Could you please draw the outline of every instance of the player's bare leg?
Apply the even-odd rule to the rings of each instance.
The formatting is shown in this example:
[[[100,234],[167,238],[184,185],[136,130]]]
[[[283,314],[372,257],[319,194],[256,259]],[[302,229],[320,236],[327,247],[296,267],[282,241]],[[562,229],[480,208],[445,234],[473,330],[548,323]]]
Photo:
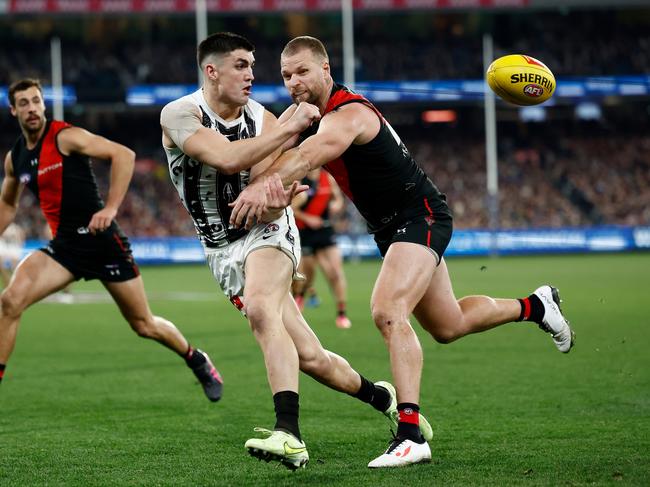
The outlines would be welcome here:
[[[336,245],[319,250],[316,254],[316,258],[327,279],[336,301],[337,309],[337,316],[336,323],[339,328],[347,329],[351,327],[351,322],[347,316],[346,309],[347,284],[343,268],[343,262],[340,251]]]
[[[261,348],[265,361],[269,383],[274,394],[284,390],[298,391],[298,357],[296,349],[282,321],[282,309],[291,281],[293,271],[290,259],[275,248],[262,248],[251,253],[246,260],[246,282],[244,292],[244,305],[253,333]]]
[[[393,376],[397,391],[399,423],[396,436],[386,451],[367,465],[371,468],[391,467],[431,461],[431,450],[419,431],[419,390],[423,361],[422,352],[418,338],[409,321],[410,314],[427,289],[436,267],[436,258],[430,250],[420,245],[398,241],[390,246],[385,257],[373,291],[371,306],[373,318],[384,339],[389,351]]]
[[[188,342],[172,322],[152,314],[147,298],[142,278],[139,276],[125,282],[102,282],[115,301],[124,317],[133,329],[139,336],[155,340],[182,355],[188,350]]]
[[[263,353],[269,383],[273,396],[276,420],[273,430],[259,428],[255,429],[269,437],[265,438],[252,438],[245,442],[245,447],[252,456],[269,461],[277,461],[292,469],[303,467],[309,460],[307,449],[301,438],[298,419],[299,415],[298,377],[299,373],[299,363],[297,350],[282,320],[285,298],[289,293],[293,271],[293,264],[287,255],[275,248],[265,247],[254,251],[247,256],[245,266],[246,282],[244,290],[244,308],[254,335]]]
[[[358,392],[361,386],[361,377],[344,358],[330,351],[324,349],[318,338],[300,313],[296,304],[289,294],[285,298],[283,313],[283,321],[298,352],[300,370],[327,386],[338,391],[353,395]]]
[[[394,388],[389,382],[381,381],[374,384],[352,368],[346,359],[328,350],[324,349],[318,338],[300,313],[293,299],[287,295],[283,311],[283,320],[297,348],[300,362],[300,370],[326,386],[354,397],[368,404],[385,415],[397,427],[397,400]],[[420,423],[422,434],[426,439],[431,439],[433,434],[431,426],[423,416]]]
[[[17,267],[8,286],[2,293],[0,297],[0,380],[2,380],[4,368],[14,348],[20,319],[24,310],[32,304],[41,300],[64,287],[74,280],[74,276],[66,269],[53,259],[43,252],[37,250],[24,259]]]
[[[221,398],[222,390],[222,379],[206,353],[191,347],[185,338],[173,323],[161,317],[153,315],[149,306],[142,278],[142,276],[122,282],[102,282],[115,301],[124,317],[133,329],[139,336],[152,339],[164,345],[183,357],[201,384],[208,399],[214,402]]]
[[[455,297],[445,260],[443,259],[433,276],[425,293],[415,309],[414,314],[421,325],[440,343],[449,343],[468,334],[481,332],[515,320],[519,317],[521,307],[517,299],[496,299],[486,296],[468,296],[459,300]]]
[[[517,321],[522,316],[522,305],[519,299],[499,299],[481,295],[468,296],[457,300],[454,294],[446,263],[443,259],[430,282],[428,289],[414,310],[414,314],[422,326],[440,343],[449,343],[471,333],[482,332],[506,323]],[[572,333],[559,309],[552,301],[551,286],[543,286],[533,293],[540,294],[539,309],[535,318],[541,323],[550,322],[548,331],[552,334],[558,348],[564,352],[569,352],[572,342]],[[550,302],[543,302],[545,298]]]
[[[382,264],[380,272],[374,287],[371,302],[372,316],[389,349],[392,371],[400,402],[418,403],[419,398],[419,387],[423,360],[420,343],[409,321],[410,314],[426,291],[436,266],[436,260],[433,254],[424,247],[416,244],[400,242],[391,245]]]

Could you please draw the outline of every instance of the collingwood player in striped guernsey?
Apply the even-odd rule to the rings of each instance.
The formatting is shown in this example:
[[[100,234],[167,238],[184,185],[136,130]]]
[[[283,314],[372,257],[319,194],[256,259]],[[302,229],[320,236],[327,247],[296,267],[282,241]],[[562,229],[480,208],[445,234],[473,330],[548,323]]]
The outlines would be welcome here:
[[[297,135],[319,118],[318,108],[306,103],[293,107],[278,119],[250,98],[253,75],[254,47],[247,39],[232,33],[216,33],[203,40],[198,47],[198,62],[204,77],[204,86],[196,92],[168,104],[161,112],[162,140],[168,159],[170,175],[182,201],[193,220],[210,269],[226,295],[247,317],[263,354],[276,412],[276,422],[273,430],[257,429],[268,437],[248,439],[245,446],[252,456],[278,461],[291,469],[302,467],[310,460],[298,426],[298,376],[299,369],[335,390],[344,392],[372,405],[396,423],[396,401],[393,386],[385,382],[374,384],[357,373],[345,359],[324,349],[301,315],[290,293],[290,286],[300,259],[299,237],[291,208],[285,208],[298,189],[296,181],[286,191],[277,177],[264,181],[265,198],[248,216],[256,221],[250,231],[229,226],[231,205],[247,185],[277,157],[284,144],[293,144]],[[263,214],[265,207],[272,209]]]

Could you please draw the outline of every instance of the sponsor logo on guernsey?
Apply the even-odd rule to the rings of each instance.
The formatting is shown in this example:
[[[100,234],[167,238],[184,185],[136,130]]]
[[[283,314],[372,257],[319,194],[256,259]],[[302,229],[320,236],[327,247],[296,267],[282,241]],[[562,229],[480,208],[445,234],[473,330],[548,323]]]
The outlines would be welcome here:
[[[24,173],[26,174],[22,174],[19,176],[19,180],[21,184],[27,184],[29,183],[31,179],[31,175],[28,173]]]
[[[38,175],[41,176],[49,172],[62,168],[63,164],[62,162],[58,162],[58,163],[52,165],[38,170]]]

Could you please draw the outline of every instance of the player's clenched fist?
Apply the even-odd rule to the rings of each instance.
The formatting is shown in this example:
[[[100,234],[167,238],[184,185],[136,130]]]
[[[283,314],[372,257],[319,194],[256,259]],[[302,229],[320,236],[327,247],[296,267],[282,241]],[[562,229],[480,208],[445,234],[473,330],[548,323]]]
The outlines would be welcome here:
[[[318,121],[321,117],[319,109],[313,105],[305,102],[301,102],[291,117],[290,121],[296,124],[296,132],[301,132],[308,128],[314,121]]]

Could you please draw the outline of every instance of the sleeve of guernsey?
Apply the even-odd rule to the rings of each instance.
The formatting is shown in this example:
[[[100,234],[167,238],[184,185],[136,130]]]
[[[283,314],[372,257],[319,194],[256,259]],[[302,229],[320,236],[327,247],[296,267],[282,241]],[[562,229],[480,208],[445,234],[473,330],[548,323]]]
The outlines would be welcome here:
[[[160,122],[167,135],[177,147],[183,150],[184,144],[188,138],[196,133],[202,126],[198,107],[189,100],[184,99],[180,99],[166,105],[161,112],[160,118]]]

